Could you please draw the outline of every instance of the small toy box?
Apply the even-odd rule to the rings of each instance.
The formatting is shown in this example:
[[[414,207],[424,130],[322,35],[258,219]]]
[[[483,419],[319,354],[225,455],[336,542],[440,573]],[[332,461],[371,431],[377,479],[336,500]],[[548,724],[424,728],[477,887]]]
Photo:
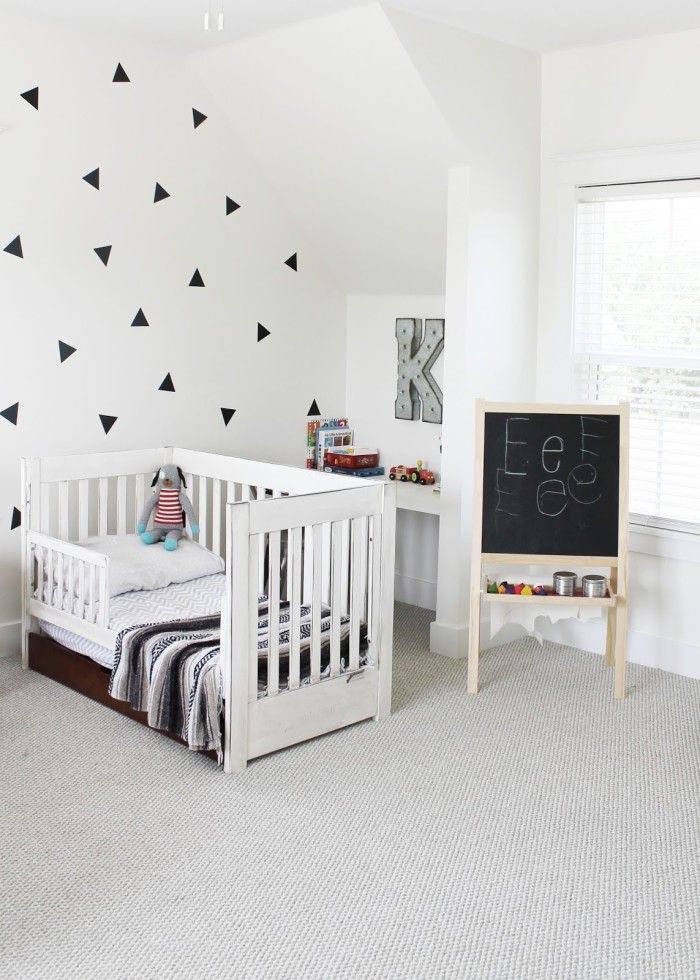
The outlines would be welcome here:
[[[336,468],[351,469],[364,469],[377,467],[379,456],[378,452],[364,449],[359,451],[354,450],[351,452],[336,452],[332,450],[326,450],[324,461],[325,465]]]

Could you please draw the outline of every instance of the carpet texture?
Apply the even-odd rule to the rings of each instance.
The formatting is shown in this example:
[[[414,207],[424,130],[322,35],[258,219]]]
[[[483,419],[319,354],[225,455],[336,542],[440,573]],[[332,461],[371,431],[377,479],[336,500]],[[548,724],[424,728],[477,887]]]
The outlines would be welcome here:
[[[479,695],[466,695],[466,663],[427,654],[430,612],[397,603],[393,715],[383,723],[366,722],[253,762],[242,776],[226,777],[214,763],[8,660],[0,660],[0,841],[0,977],[4,980],[57,980],[131,978],[302,978],[312,980],[343,978],[553,978],[635,980],[700,978],[700,682],[629,664],[626,700],[614,702],[612,673],[597,655],[525,638],[481,654]]]

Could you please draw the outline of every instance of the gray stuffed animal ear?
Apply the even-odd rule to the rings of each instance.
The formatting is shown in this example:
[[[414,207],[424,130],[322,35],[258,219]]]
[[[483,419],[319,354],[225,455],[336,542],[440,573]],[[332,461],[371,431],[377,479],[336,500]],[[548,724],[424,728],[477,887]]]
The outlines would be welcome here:
[[[157,483],[159,476],[160,472],[160,468],[154,475],[153,479],[151,483],[151,487],[154,487]]]
[[[178,465],[177,470],[177,471],[179,475],[182,487],[186,488],[187,486],[184,474],[181,468]]]

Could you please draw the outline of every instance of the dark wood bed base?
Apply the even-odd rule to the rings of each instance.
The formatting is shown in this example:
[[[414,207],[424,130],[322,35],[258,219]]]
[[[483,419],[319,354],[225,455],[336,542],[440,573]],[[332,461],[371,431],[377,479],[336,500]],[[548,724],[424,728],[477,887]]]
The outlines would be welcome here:
[[[128,702],[115,699],[108,694],[110,671],[89,658],[68,649],[46,635],[30,633],[28,651],[30,668],[104,705],[121,714],[129,717],[148,727],[147,714],[132,709]],[[151,729],[184,745],[188,744],[184,740],[173,734],[159,729]],[[216,761],[217,755],[214,750],[202,750],[200,754],[208,756]]]

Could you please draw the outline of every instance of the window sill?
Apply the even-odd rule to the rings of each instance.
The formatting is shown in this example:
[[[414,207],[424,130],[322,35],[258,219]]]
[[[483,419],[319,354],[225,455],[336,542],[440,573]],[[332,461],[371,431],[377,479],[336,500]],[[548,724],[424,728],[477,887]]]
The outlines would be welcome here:
[[[700,563],[700,535],[695,534],[645,526],[637,524],[629,524],[629,551],[655,557],[682,561]]]

